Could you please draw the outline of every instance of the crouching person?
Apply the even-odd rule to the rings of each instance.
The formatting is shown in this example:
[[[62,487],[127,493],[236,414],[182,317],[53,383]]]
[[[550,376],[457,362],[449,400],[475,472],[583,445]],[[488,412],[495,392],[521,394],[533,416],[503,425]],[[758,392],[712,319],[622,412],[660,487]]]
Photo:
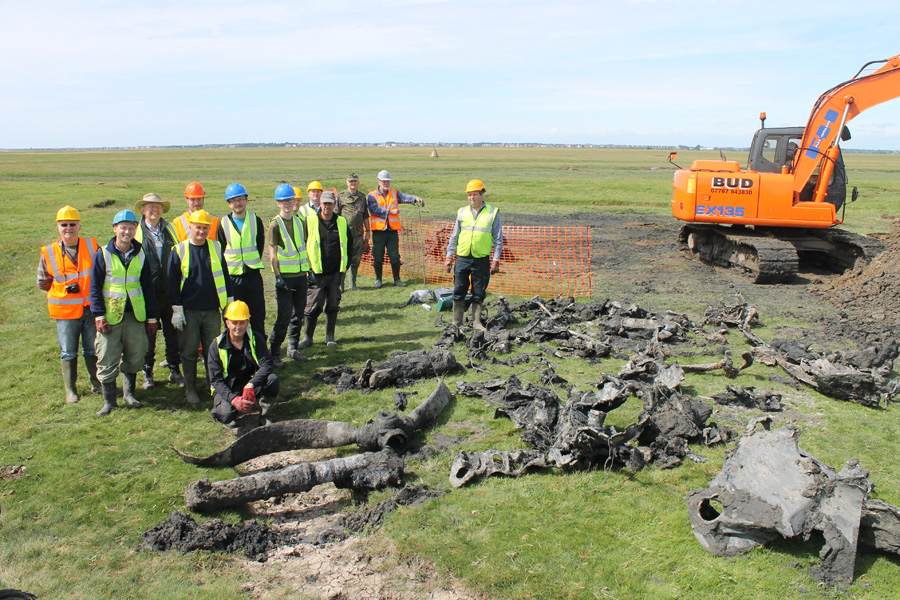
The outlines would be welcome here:
[[[211,413],[215,419],[232,428],[238,427],[237,419],[258,409],[263,416],[267,415],[274,404],[279,390],[279,378],[274,374],[272,357],[260,332],[249,330],[250,311],[247,304],[241,301],[233,301],[227,307],[224,315],[227,331],[215,339],[211,344],[207,361],[214,403]],[[263,418],[262,425],[268,421]]]

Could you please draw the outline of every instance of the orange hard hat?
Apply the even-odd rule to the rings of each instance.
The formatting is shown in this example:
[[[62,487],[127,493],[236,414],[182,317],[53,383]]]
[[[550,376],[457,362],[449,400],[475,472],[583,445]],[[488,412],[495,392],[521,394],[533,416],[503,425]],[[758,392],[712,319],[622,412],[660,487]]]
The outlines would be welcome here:
[[[197,198],[205,198],[205,192],[201,184],[197,182],[191,182],[186,186],[184,194],[186,198],[196,199]]]

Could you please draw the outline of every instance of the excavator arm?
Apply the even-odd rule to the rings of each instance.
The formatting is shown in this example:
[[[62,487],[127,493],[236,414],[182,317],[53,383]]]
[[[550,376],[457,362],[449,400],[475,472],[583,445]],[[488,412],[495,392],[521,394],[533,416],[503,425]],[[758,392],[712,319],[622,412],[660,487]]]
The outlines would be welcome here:
[[[792,167],[794,195],[796,199],[819,165],[823,164],[819,179],[822,194],[817,193],[816,200],[821,201],[824,197],[824,188],[827,184],[837,152],[838,136],[848,122],[866,109],[900,96],[900,55],[881,61],[869,62],[851,79],[838,85],[821,95],[814,106],[805,129],[800,151],[796,153]],[[874,72],[862,75],[863,71],[872,64],[885,63]]]

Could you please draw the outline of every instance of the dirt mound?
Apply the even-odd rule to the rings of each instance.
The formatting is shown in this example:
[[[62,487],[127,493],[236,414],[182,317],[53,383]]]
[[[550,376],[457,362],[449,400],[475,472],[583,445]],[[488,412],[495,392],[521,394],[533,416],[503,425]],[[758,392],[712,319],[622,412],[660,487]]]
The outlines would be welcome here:
[[[839,277],[810,285],[809,289],[830,302],[837,308],[837,313],[823,316],[819,320],[827,328],[844,337],[854,341],[862,349],[883,343],[896,337],[895,333],[900,325],[900,313],[897,309],[900,304],[900,220],[894,220],[890,233],[880,238],[890,246],[864,268],[849,271]]]

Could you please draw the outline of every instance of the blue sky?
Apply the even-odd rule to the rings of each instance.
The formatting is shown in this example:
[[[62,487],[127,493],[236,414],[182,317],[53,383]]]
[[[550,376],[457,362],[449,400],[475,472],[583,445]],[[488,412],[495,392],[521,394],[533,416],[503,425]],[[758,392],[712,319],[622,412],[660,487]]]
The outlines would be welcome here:
[[[864,63],[900,54],[900,21],[892,2],[651,0],[591,1],[312,0],[292,2],[269,0],[25,2],[0,1],[0,148],[86,147],[255,142],[518,142],[730,146],[748,146],[761,110],[768,113],[767,126],[804,125],[819,94],[854,75]],[[850,126],[854,138],[844,147],[900,150],[900,103],[898,99],[861,114]]]

